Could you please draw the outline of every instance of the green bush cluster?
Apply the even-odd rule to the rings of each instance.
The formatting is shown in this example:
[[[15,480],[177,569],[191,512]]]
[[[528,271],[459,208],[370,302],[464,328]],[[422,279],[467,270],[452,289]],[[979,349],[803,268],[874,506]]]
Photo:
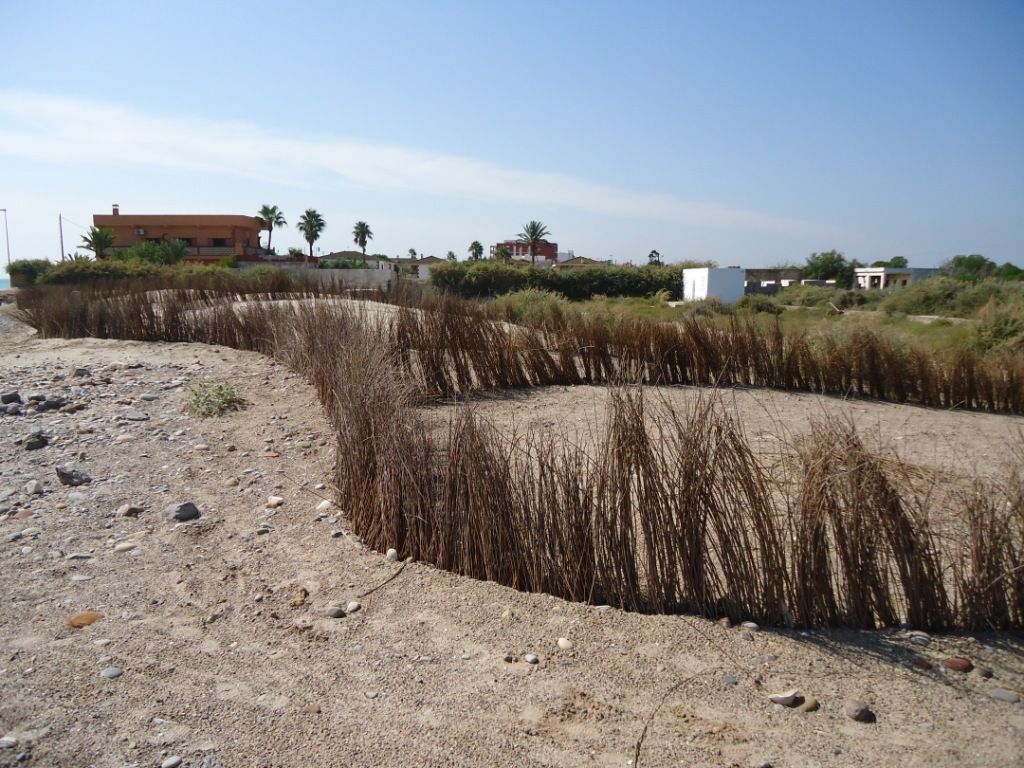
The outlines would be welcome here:
[[[111,251],[110,259],[125,262],[135,261],[168,266],[180,263],[187,253],[187,246],[182,240],[160,242],[144,241],[123,249]]]
[[[327,259],[321,260],[318,264],[318,268],[323,269],[369,269],[369,264],[364,260],[358,260],[352,259],[340,258],[331,260]]]
[[[831,303],[840,309],[844,309],[867,305],[878,300],[878,296],[862,291],[845,289],[832,287],[794,284],[783,289],[773,296],[772,300],[777,304],[804,307],[828,307]]]
[[[880,308],[890,314],[943,315],[970,318],[993,299],[1003,303],[1024,300],[1024,285],[1018,282],[1006,282],[995,279],[988,279],[977,282],[971,282],[940,275],[916,282],[887,294],[881,302]]]
[[[43,259],[33,259],[29,260],[16,260],[11,262],[8,267],[8,272],[13,287],[26,287],[36,283],[40,277],[53,266],[51,262]]]
[[[667,266],[653,265],[638,267],[605,266],[576,269],[560,269],[518,266],[489,261],[453,262],[432,267],[430,274],[431,284],[442,291],[466,298],[497,296],[529,288],[556,293],[572,301],[585,300],[597,295],[612,297],[637,297],[650,296],[664,290],[672,300],[680,297],[683,267],[707,265],[690,263]]]
[[[541,289],[528,288],[523,290],[506,294],[498,298],[494,303],[494,308],[500,316],[513,323],[524,323],[542,327],[547,321],[557,319],[576,310],[565,297],[553,292]]]
[[[84,260],[73,260],[52,264],[49,269],[38,277],[37,282],[41,284],[75,284],[107,279],[135,279],[168,276],[172,273],[167,267],[150,262],[134,260],[107,259],[102,261]]]

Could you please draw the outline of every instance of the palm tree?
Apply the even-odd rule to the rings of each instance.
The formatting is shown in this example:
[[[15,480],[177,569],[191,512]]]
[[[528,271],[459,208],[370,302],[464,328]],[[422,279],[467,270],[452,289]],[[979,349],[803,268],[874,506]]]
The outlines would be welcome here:
[[[546,227],[542,222],[536,221],[531,221],[523,227],[523,231],[517,235],[519,242],[528,246],[531,259],[531,265],[535,264],[535,259],[537,252],[537,248],[540,243],[546,242],[545,238],[550,235]]]
[[[417,252],[415,248],[409,248],[408,251],[408,258],[413,259],[417,258]]]
[[[507,262],[511,260],[511,253],[508,247],[504,245],[500,245],[495,252],[495,257],[497,261]]]
[[[470,255],[470,259],[474,261],[478,260],[482,257],[483,247],[479,241],[474,240],[469,246],[468,251]]]
[[[315,209],[307,209],[300,218],[297,227],[302,233],[309,246],[309,259],[311,260],[313,256],[313,243],[319,239],[320,235],[326,226],[324,219]]]
[[[353,231],[354,241],[361,249],[365,257],[367,241],[373,239],[373,234],[368,224],[362,221],[356,221]]]
[[[115,236],[111,230],[104,228],[99,228],[92,226],[89,230],[88,234],[82,236],[83,246],[84,248],[93,252],[96,259],[101,259],[105,257],[105,252],[114,244]]]
[[[267,251],[271,253],[271,242],[273,229],[286,226],[287,223],[280,209],[276,206],[263,205],[258,212],[257,216],[260,220],[262,229],[268,230],[268,238]]]
[[[651,250],[648,255],[649,265],[661,265],[661,254],[656,250]]]

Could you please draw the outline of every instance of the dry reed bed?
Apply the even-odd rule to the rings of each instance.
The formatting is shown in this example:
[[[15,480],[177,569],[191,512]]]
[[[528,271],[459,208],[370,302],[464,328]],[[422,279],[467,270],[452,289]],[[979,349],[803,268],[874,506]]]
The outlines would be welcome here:
[[[613,327],[578,318],[553,318],[544,327],[505,332],[483,310],[445,300],[417,310],[400,307],[391,323],[367,322],[363,312],[335,302],[276,302],[277,294],[194,288],[156,294],[101,287],[74,292],[24,291],[19,305],[41,334],[214,343],[271,354],[304,374],[315,385],[337,434],[337,499],[368,546],[399,552],[448,570],[522,589],[649,612],[688,612],[796,626],[890,626],[902,620],[927,628],[1003,628],[1024,626],[1024,481],[1015,469],[999,483],[981,480],[960,494],[963,512],[941,538],[931,528],[928,500],[900,477],[899,463],[866,450],[852,425],[834,421],[815,425],[784,483],[761,465],[731,414],[711,397],[687,409],[661,408],[652,420],[640,388],[618,388],[611,400],[608,429],[591,452],[560,436],[538,431],[502,435],[464,407],[438,441],[415,406],[426,395],[552,383],[636,382],[766,386],[889,395],[896,400],[959,402],[1019,412],[1018,360],[998,363],[963,357],[934,361],[898,354],[876,336],[821,342],[737,322],[724,329],[694,320],[678,328],[635,322]],[[910,371],[918,376],[898,383],[889,377]],[[237,312],[238,300],[247,300],[253,311]]]

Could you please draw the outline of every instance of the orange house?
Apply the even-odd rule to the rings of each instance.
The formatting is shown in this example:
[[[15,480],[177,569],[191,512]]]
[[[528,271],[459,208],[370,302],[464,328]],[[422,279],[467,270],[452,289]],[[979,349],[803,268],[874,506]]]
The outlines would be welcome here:
[[[261,261],[260,234],[262,225],[258,217],[237,215],[121,215],[116,203],[110,215],[93,215],[93,226],[110,230],[114,236],[113,250],[119,250],[147,241],[158,242],[183,241],[187,249],[186,261],[216,261],[232,255],[244,261]]]

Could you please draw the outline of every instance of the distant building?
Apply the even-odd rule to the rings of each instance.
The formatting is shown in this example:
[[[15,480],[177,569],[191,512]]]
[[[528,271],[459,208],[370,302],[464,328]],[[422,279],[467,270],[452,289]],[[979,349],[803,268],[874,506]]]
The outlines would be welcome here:
[[[434,256],[428,256],[420,258],[396,258],[386,263],[391,266],[382,268],[392,268],[400,275],[420,281],[429,281],[431,267],[448,262],[444,259]]]
[[[709,298],[715,298],[730,304],[739,300],[744,294],[744,270],[738,267],[713,268],[707,267],[698,268],[684,268],[683,275],[682,298],[686,301],[697,301]]]
[[[214,215],[120,214],[119,206],[115,204],[110,215],[93,215],[93,226],[110,230],[114,236],[113,252],[145,242],[161,242],[182,241],[187,249],[185,258],[189,261],[216,261],[232,255],[242,260],[261,260],[259,241],[262,224],[258,217],[238,215]]]
[[[528,245],[517,240],[507,240],[495,244],[490,247],[490,257],[494,259],[498,250],[503,247],[507,249],[512,259],[522,258],[530,261],[530,249]],[[544,263],[550,266],[558,261],[558,244],[542,240],[536,247],[537,251],[536,256],[538,265]],[[572,259],[572,253],[568,252],[568,257]]]
[[[855,269],[856,284],[858,289],[867,290],[881,290],[898,287],[904,287],[910,283],[941,273],[942,269],[932,268],[888,267],[864,267]]]
[[[784,288],[794,284],[800,284],[802,270],[798,267],[790,268],[751,268],[745,269],[745,293],[764,294],[773,294]]]

